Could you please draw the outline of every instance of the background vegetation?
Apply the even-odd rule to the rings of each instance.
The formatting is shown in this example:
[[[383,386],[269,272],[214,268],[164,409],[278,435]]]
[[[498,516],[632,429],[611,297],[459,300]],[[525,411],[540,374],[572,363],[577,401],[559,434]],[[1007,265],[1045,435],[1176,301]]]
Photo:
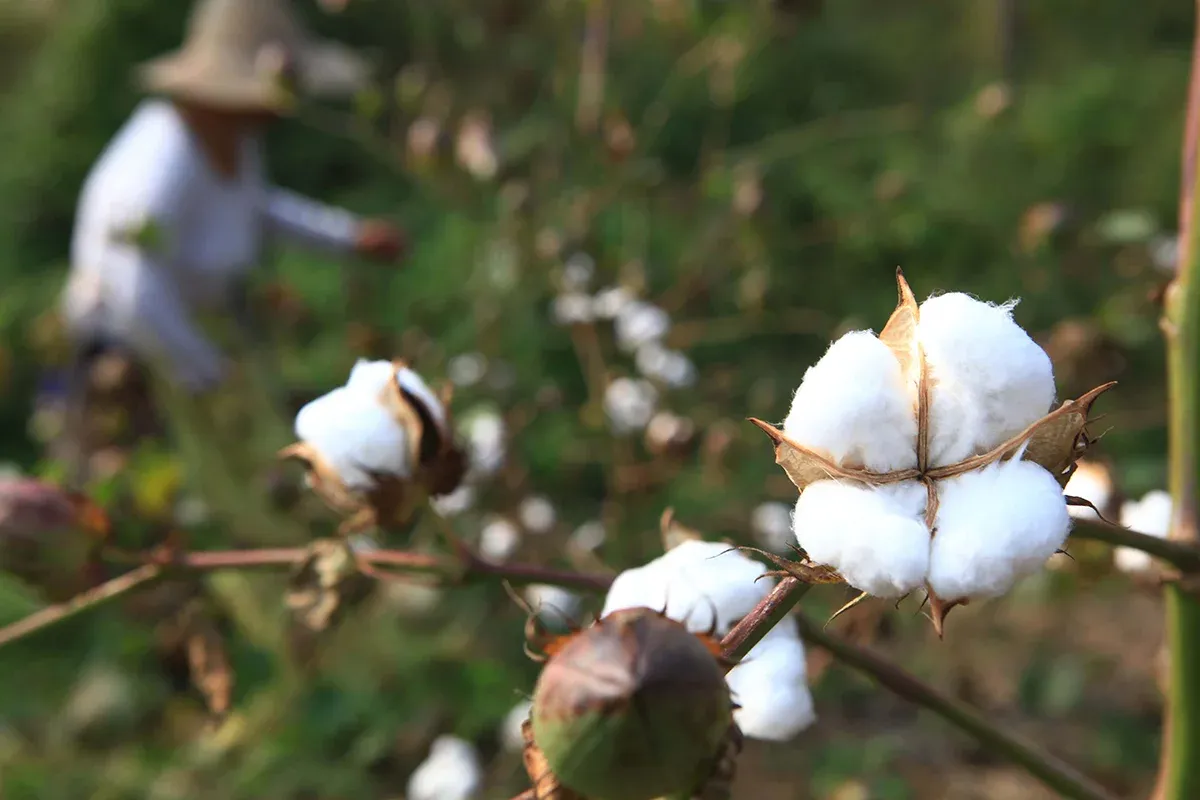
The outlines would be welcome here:
[[[953,288],[994,300],[1022,297],[1017,316],[1055,358],[1061,398],[1114,378],[1122,384],[1101,403],[1112,427],[1099,449],[1131,496],[1165,485],[1165,394],[1157,296],[1176,223],[1178,156],[1192,27],[1190,6],[1180,2],[896,3],[866,0],[592,2],[355,0],[336,16],[300,3],[313,28],[361,46],[378,67],[378,84],[349,107],[312,109],[272,133],[271,166],[279,183],[403,223],[414,245],[403,268],[339,263],[299,252],[276,252],[255,281],[270,348],[254,365],[292,406],[341,382],[355,357],[403,355],[431,380],[450,376],[455,355],[486,358],[483,378],[457,389],[455,410],[488,407],[504,413],[510,437],[507,464],[453,523],[471,541],[492,513],[518,518],[528,497],[547,497],[557,512],[552,531],[523,538],[522,561],[619,569],[659,553],[658,518],[665,507],[708,536],[752,544],[752,513],[762,502],[795,497],[748,416],[780,420],[805,369],[840,330],[881,325],[894,302],[893,269],[902,266],[918,295]],[[518,756],[502,752],[497,728],[537,675],[521,652],[521,615],[494,584],[441,592],[419,583],[393,583],[363,599],[309,663],[299,666],[277,633],[283,577],[214,577],[202,591],[226,640],[235,680],[233,717],[214,729],[153,598],[105,609],[0,652],[0,777],[5,798],[397,798],[434,735],[449,730],[475,740],[490,761],[490,797],[507,798],[522,784]],[[0,456],[27,472],[57,474],[40,441],[53,426],[54,367],[62,358],[52,307],[64,274],[74,201],[87,169],[136,102],[131,65],[178,45],[187,4],[131,0],[3,0],[0,12]],[[911,601],[858,628],[907,667],[1039,739],[1122,794],[1147,791],[1156,761],[1159,714],[1155,676],[1161,616],[1157,596],[1112,573],[1105,550],[1072,545],[1073,557],[1001,601],[957,610],[939,643]],[[1045,792],[953,731],[813,656],[818,724],[792,744],[749,747],[738,798],[1034,798]],[[606,325],[560,326],[552,310],[570,261],[595,263],[594,288],[620,284],[665,308],[674,323],[667,340],[696,363],[695,385],[662,389],[660,405],[693,423],[690,443],[666,450],[609,430],[602,403],[606,382],[637,371]],[[198,462],[156,442],[122,457],[119,479],[93,488],[122,518],[120,542],[140,548],[182,529],[196,548],[275,540],[197,485]],[[268,426],[243,453],[206,454],[262,467],[247,495],[281,494],[267,455],[287,437]],[[42,588],[6,575],[0,582],[0,623],[43,602]],[[608,535],[594,556],[563,555],[572,530],[601,519]],[[179,511],[197,494],[217,511],[206,520]],[[821,590],[805,606],[834,609],[848,598]],[[431,524],[411,533],[414,548],[438,546]],[[589,61],[598,51],[603,91],[589,93]],[[290,516],[321,526],[323,514],[305,507]]]

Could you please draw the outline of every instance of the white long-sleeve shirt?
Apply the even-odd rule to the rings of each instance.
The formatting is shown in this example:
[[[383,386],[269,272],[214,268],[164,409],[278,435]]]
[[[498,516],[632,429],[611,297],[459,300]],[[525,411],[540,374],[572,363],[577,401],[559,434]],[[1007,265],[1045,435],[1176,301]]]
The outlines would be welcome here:
[[[359,222],[355,216],[270,185],[265,176],[260,142],[254,136],[243,139],[238,174],[228,179],[212,169],[194,134],[171,103],[162,99],[143,102],[107,147],[91,171],[79,198],[72,246],[70,275],[61,308],[75,338],[100,336],[120,341],[142,356],[160,362],[177,381],[194,389],[210,386],[220,379],[222,356],[193,323],[194,312],[219,308],[227,302],[238,280],[258,263],[264,234],[274,234],[308,246],[346,252],[353,247]]]

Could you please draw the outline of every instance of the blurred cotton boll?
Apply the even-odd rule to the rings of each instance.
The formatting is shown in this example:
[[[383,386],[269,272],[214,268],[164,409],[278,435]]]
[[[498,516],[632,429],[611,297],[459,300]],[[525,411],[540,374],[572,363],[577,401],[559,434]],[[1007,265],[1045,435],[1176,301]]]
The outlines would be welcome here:
[[[591,298],[585,294],[577,292],[567,292],[557,296],[554,300],[552,308],[552,316],[555,323],[562,326],[566,326],[591,322],[593,318],[593,306]]]
[[[666,312],[660,308],[644,301],[633,301],[623,305],[617,313],[614,322],[617,344],[624,352],[633,353],[645,344],[659,340],[669,331],[670,319]]]
[[[657,341],[651,341],[639,347],[635,355],[635,364],[639,372],[644,376],[661,382],[672,388],[685,388],[695,384],[696,368],[689,358],[683,353],[665,348]]]
[[[522,730],[523,723],[528,720],[532,706],[532,702],[528,700],[523,700],[511,709],[502,722],[500,729],[500,739],[502,747],[509,753],[521,753],[524,748],[524,738]]]
[[[523,527],[531,533],[540,535],[550,532],[557,521],[557,514],[552,504],[547,498],[540,496],[532,496],[522,501],[518,510],[519,518]]]
[[[1053,368],[1048,356],[1012,318],[1015,301],[1001,305],[986,303],[961,293],[951,293],[928,298],[920,307],[919,335],[934,382],[930,416],[933,421],[938,418],[939,384],[965,398],[968,412],[977,416],[978,431],[974,451],[986,452],[1014,436],[1049,412],[1055,396]],[[955,459],[949,456],[934,464],[953,463]],[[943,418],[943,425],[958,424]]]
[[[792,521],[792,508],[785,503],[774,501],[759,504],[753,511],[751,521],[751,530],[757,542],[765,549],[778,553],[786,553],[792,541],[793,530]]]
[[[929,569],[930,534],[923,521],[927,496],[924,485],[909,482],[873,488],[850,482],[823,480],[809,485],[801,494],[795,508],[793,523],[797,541],[814,562],[836,568],[851,586],[879,597],[899,597],[921,586]]]
[[[1113,498],[1113,481],[1107,468],[1101,464],[1087,461],[1079,461],[1077,468],[1064,489],[1064,494],[1081,498],[1088,501],[1101,512],[1105,512]],[[1068,513],[1073,517],[1081,519],[1097,519],[1097,514],[1093,509],[1085,506],[1068,506]]]
[[[487,359],[481,353],[473,352],[458,355],[450,359],[447,365],[447,373],[451,381],[455,386],[465,388],[473,386],[480,382],[486,374],[487,368]]]
[[[564,588],[548,584],[531,584],[525,588],[524,596],[534,610],[541,617],[576,622],[581,606],[581,598],[576,594]]]
[[[494,517],[487,521],[483,526],[480,532],[479,549],[481,555],[489,561],[498,562],[507,561],[520,545],[520,532],[516,525],[508,520],[501,517]]]
[[[438,737],[433,743],[429,755],[409,777],[405,800],[472,800],[478,797],[483,784],[483,771],[474,746],[462,739],[446,735]]]
[[[829,457],[840,465],[863,467],[876,472],[886,472],[915,466],[917,425],[912,396],[905,385],[899,363],[889,347],[868,331],[855,331],[846,334],[833,343],[823,357],[807,371],[795,394],[783,430],[791,439]]]
[[[644,380],[621,377],[611,382],[605,392],[604,407],[612,429],[617,434],[630,433],[645,428],[653,416],[658,400],[658,393],[652,384]]]
[[[695,437],[695,425],[688,419],[667,411],[661,411],[654,415],[646,429],[645,440],[648,451],[658,455],[683,453]]]
[[[473,477],[492,475],[504,466],[506,458],[506,427],[503,417],[495,409],[480,407],[469,411],[463,417],[460,428],[466,441],[470,471]]]
[[[665,612],[667,616],[685,624],[691,632],[723,635],[769,593],[771,584],[758,579],[767,568],[725,544],[687,539],[646,565],[623,572],[615,579],[606,598],[602,618],[620,610],[642,607]],[[768,740],[787,740],[814,721],[812,701],[807,685],[804,649],[793,620],[786,618],[776,625],[727,676],[727,682],[741,708],[734,715],[743,732],[749,737]]]
[[[570,544],[574,547],[584,550],[593,551],[600,547],[606,539],[606,531],[603,523],[598,520],[592,520],[582,524],[573,532],[570,538]]]
[[[930,587],[944,600],[999,596],[1007,592],[1017,580],[1035,572],[1064,544],[1070,529],[1070,520],[1062,490],[1053,476],[1038,464],[1014,459],[942,481],[937,517],[937,534],[933,539],[929,576]]]
[[[1160,538],[1166,538],[1170,529],[1173,507],[1171,496],[1166,491],[1155,490],[1146,494],[1139,500],[1126,502],[1121,506],[1120,519],[1121,525],[1139,533]],[[1123,572],[1134,573],[1148,570],[1153,564],[1153,558],[1143,551],[1125,547],[1118,547],[1113,552],[1114,565]]]
[[[449,517],[464,513],[473,507],[475,499],[475,491],[473,487],[464,483],[451,493],[431,499],[431,503],[438,514],[444,517]]]
[[[608,287],[597,292],[592,299],[593,307],[593,312],[596,318],[610,320],[615,319],[625,307],[634,302],[635,298],[627,288],[620,286],[615,287]]]
[[[485,181],[494,178],[498,170],[499,164],[492,140],[491,122],[486,115],[479,113],[472,113],[463,118],[459,128],[455,148],[456,158],[460,166],[478,180]]]
[[[562,276],[562,287],[564,291],[573,293],[586,291],[593,277],[595,270],[595,260],[585,252],[577,252],[570,257],[564,266]]]

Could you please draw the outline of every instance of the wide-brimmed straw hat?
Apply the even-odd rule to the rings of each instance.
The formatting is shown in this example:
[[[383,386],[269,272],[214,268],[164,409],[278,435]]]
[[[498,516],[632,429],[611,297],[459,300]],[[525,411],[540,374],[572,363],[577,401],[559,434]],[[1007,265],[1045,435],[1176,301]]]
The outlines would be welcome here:
[[[181,49],[140,66],[140,81],[150,91],[220,109],[283,112],[290,108],[297,92],[314,95],[349,94],[362,85],[368,75],[365,62],[345,46],[312,38],[300,26],[287,0],[199,0],[190,18],[185,42]]]

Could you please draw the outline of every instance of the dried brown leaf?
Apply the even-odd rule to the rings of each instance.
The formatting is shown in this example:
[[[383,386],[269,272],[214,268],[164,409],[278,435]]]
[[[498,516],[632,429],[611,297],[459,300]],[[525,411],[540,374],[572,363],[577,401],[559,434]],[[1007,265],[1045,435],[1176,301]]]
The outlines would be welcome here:
[[[956,464],[929,470],[928,476],[935,479],[951,477],[1015,456],[1022,446],[1026,446],[1022,459],[1044,466],[1064,486],[1069,478],[1072,465],[1083,455],[1090,443],[1085,430],[1091,406],[1098,397],[1117,383],[1109,382],[1093,389],[1077,399],[1065,401],[1062,405],[1009,440],[987,453],[967,459]]]
[[[944,626],[946,617],[953,608],[960,605],[965,606],[969,604],[969,598],[961,598],[948,600],[940,597],[927,583],[926,589],[930,606],[930,618],[936,633],[940,639],[944,637]]]
[[[204,697],[210,713],[216,716],[224,716],[229,710],[235,678],[224,639],[210,615],[202,612],[196,612],[189,615],[185,645],[191,681]]]
[[[883,485],[917,477],[919,471],[912,469],[883,474],[858,469],[839,466],[829,459],[802,445],[795,442],[771,424],[752,417],[749,421],[761,429],[771,438],[776,450],[776,463],[782,467],[798,490],[803,491],[810,483],[830,478],[856,481],[869,485]]]
[[[324,539],[315,541],[309,546],[309,554],[292,575],[285,600],[296,622],[309,631],[317,633],[324,631],[336,620],[346,601],[361,595],[359,589],[370,584],[359,572],[355,556],[344,540]]]

